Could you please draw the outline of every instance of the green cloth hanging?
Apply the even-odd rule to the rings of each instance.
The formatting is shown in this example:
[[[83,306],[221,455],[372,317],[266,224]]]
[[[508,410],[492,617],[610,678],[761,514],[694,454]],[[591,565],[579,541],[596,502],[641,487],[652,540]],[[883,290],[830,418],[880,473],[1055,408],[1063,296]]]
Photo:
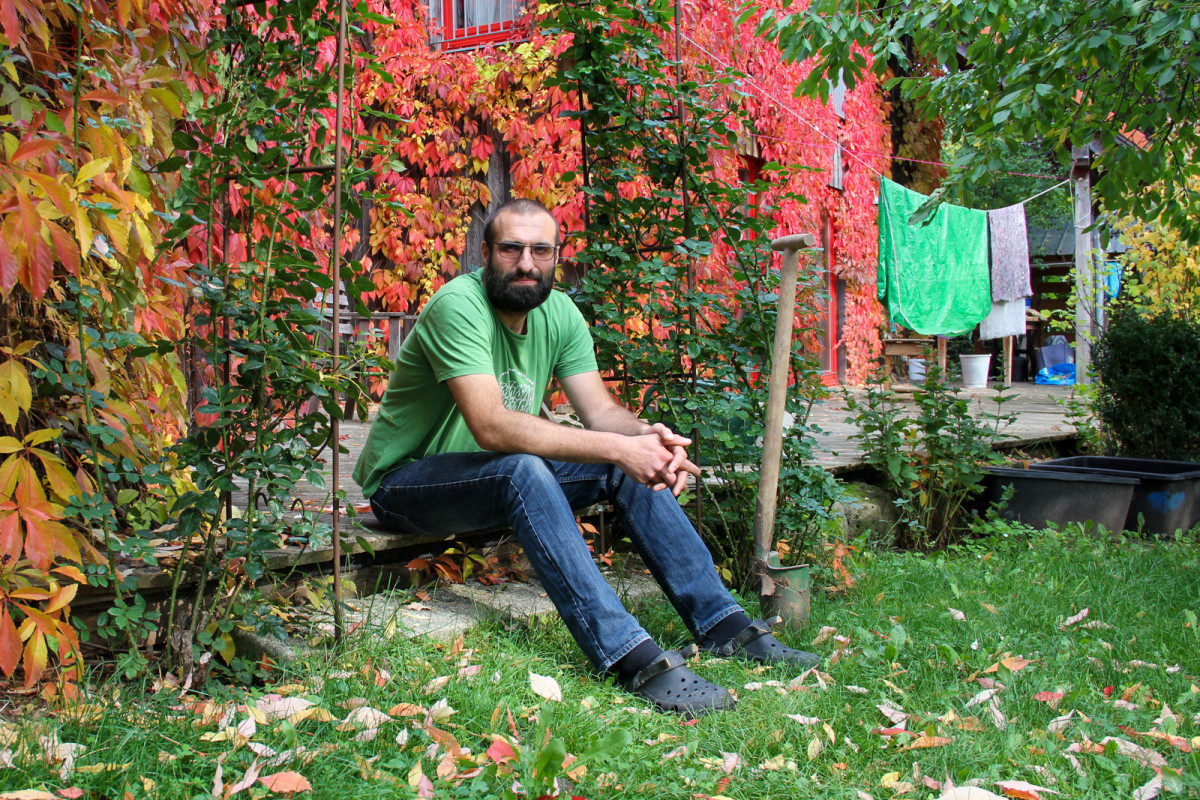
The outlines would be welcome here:
[[[987,212],[942,203],[925,225],[910,225],[907,220],[929,198],[882,177],[880,184],[878,297],[886,305],[891,321],[924,335],[955,335],[972,330],[992,310],[989,274]]]

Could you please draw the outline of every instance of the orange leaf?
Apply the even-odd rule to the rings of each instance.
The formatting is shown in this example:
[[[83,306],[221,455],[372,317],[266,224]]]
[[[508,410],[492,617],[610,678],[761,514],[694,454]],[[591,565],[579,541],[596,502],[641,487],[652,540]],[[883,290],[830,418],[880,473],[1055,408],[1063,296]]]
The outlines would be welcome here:
[[[87,577],[76,567],[69,565],[63,565],[55,568],[51,571],[62,575],[76,581],[81,584],[87,584]]]
[[[49,139],[29,139],[20,143],[12,157],[11,162],[15,164],[31,158],[35,158],[54,148],[57,143]]]
[[[44,610],[49,614],[51,614],[67,606],[74,598],[79,588],[79,583],[73,583],[61,587],[56,593],[54,597]]]
[[[308,780],[298,773],[291,771],[286,771],[259,778],[259,782],[271,791],[282,794],[289,794],[297,792],[306,792],[311,791],[312,787]]]
[[[952,739],[948,737],[921,735],[914,740],[908,745],[907,749],[935,748],[947,745],[951,743]]]
[[[6,603],[0,609],[0,669],[5,675],[10,677],[15,671],[20,659],[21,651],[21,641],[15,625],[12,620]]]
[[[20,557],[23,545],[23,539],[20,526],[20,514],[14,509],[6,513],[0,508],[0,556],[5,556],[14,560]]]
[[[128,102],[126,99],[115,93],[104,89],[99,89],[87,93],[81,96],[80,100],[88,100],[100,102],[115,106]]]
[[[1016,656],[1011,656],[1002,659],[983,670],[984,674],[995,673],[1002,666],[1011,672],[1016,672],[1035,662]]]
[[[29,689],[35,686],[48,664],[48,650],[44,634],[39,630],[35,630],[26,643],[24,651],[23,665],[25,673],[25,688]]]

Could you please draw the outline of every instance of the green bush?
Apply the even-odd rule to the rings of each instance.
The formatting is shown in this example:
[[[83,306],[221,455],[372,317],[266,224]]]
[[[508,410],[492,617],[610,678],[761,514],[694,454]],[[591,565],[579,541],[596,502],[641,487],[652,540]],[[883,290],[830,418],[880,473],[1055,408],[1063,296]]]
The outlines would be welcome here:
[[[1193,394],[1200,369],[1200,322],[1187,320],[1168,313],[1148,315],[1127,308],[1116,311],[1096,348],[1093,364],[1100,384],[1095,409],[1116,455],[1177,460],[1200,460],[1200,405]]]

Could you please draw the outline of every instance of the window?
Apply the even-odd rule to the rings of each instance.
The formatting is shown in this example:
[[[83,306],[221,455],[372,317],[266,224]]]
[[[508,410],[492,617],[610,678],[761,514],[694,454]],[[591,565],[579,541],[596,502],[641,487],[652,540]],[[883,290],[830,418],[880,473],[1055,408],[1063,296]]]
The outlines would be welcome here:
[[[475,48],[483,45],[524,39],[528,32],[521,0],[429,0],[431,39],[434,45],[445,51]]]

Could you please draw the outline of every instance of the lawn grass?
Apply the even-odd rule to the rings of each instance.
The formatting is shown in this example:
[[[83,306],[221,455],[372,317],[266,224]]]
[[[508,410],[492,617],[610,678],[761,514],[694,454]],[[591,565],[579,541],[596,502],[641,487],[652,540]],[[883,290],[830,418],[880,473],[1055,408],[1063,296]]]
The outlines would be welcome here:
[[[996,781],[1026,781],[1071,797],[1128,798],[1157,776],[1183,797],[1200,793],[1200,626],[1200,548],[1192,541],[1158,544],[1137,540],[1114,542],[1077,532],[1032,534],[996,524],[994,535],[954,552],[932,555],[865,552],[854,565],[857,583],[847,595],[814,596],[812,624],[787,640],[826,656],[819,673],[799,677],[784,668],[751,668],[739,662],[703,657],[694,669],[738,692],[738,709],[691,722],[649,711],[592,671],[557,619],[507,627],[500,619],[471,630],[457,646],[405,640],[376,630],[357,637],[347,652],[287,666],[272,685],[247,689],[209,685],[206,695],[115,684],[95,688],[88,706],[27,710],[0,729],[0,792],[32,788],[84,797],[211,797],[231,790],[256,763],[261,777],[294,772],[313,788],[296,796],[321,798],[498,797],[518,781],[531,800],[550,790],[537,779],[559,770],[563,753],[594,754],[571,766],[563,797],[772,798],[938,798],[946,779],[1004,793]],[[663,601],[637,610],[648,628],[665,647],[687,644],[686,631]],[[55,745],[81,744],[72,769],[41,754]],[[535,692],[530,673],[555,679],[563,700],[549,700]],[[275,796],[259,781],[234,796]],[[271,753],[299,750],[290,761],[271,763]],[[288,699],[294,708],[271,706],[273,693]],[[995,697],[967,705],[991,686]],[[1053,733],[1054,718],[1073,715]],[[374,717],[359,705],[393,715]]]

